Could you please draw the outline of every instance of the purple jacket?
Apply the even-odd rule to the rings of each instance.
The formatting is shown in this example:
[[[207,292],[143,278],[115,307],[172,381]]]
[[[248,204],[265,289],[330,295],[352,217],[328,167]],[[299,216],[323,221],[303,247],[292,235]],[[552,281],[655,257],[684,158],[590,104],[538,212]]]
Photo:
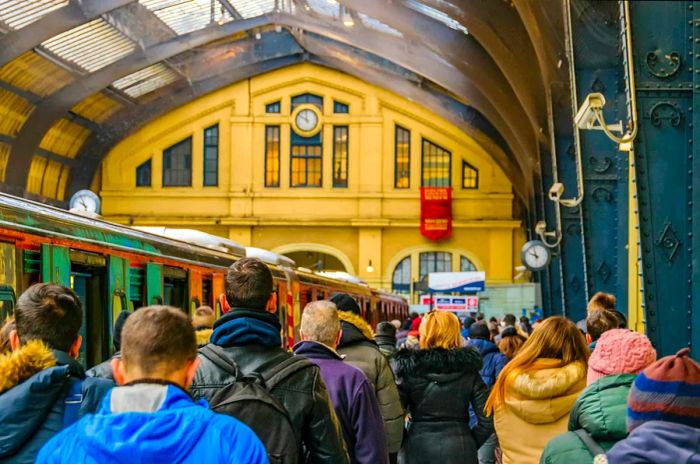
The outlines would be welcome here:
[[[388,454],[383,421],[372,385],[360,370],[342,361],[342,357],[334,351],[322,344],[310,341],[303,341],[293,347],[295,354],[304,356],[319,367],[337,416],[341,425],[343,435],[352,462],[359,464],[388,464]]]
[[[659,421],[649,421],[634,429],[627,438],[618,442],[607,454],[609,464],[645,464],[668,463],[700,464],[700,429],[681,424]]]

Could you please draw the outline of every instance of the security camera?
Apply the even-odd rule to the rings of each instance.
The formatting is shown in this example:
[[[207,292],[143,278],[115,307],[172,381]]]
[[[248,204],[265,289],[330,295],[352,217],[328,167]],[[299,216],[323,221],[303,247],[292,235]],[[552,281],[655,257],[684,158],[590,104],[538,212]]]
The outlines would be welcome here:
[[[585,130],[593,128],[597,122],[596,117],[596,112],[601,111],[605,105],[605,99],[603,94],[597,92],[588,94],[576,115],[574,120],[579,129]]]
[[[546,222],[544,221],[538,221],[535,226],[535,233],[540,236],[545,233],[546,229]]]
[[[550,200],[555,201],[557,201],[563,196],[564,192],[564,185],[561,183],[556,183],[551,186],[551,187],[549,191],[549,196]]]

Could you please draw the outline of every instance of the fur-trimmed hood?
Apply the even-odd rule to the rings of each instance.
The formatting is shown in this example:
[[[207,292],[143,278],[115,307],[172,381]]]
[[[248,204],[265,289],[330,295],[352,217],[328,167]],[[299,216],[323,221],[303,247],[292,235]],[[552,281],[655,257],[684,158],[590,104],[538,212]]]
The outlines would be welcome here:
[[[42,342],[38,340],[32,340],[27,343],[18,350],[4,355],[0,355],[0,393],[7,391],[40,371],[47,369],[56,365],[56,360],[50,349]]]
[[[477,376],[482,366],[482,360],[478,351],[472,347],[454,349],[423,349],[417,350],[403,348],[393,355],[395,373],[398,378],[421,377],[437,374],[473,373]]]
[[[201,330],[197,330],[195,331],[197,346],[202,347],[210,343],[210,338],[213,332],[213,329],[203,329]]]
[[[338,311],[339,318],[343,327],[343,336],[341,341],[341,345],[351,343],[365,339],[370,341],[374,341],[374,333],[370,325],[358,315],[354,313],[346,311]],[[357,330],[352,330],[353,328]]]

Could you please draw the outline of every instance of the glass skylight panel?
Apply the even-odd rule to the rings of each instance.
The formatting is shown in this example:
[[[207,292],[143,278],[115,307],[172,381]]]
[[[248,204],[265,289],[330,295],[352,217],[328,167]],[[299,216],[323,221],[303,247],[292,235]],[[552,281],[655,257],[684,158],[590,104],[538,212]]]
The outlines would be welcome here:
[[[0,0],[0,20],[13,29],[19,29],[39,19],[49,13],[68,4],[69,0]]]
[[[446,14],[440,11],[426,5],[416,0],[407,0],[408,6],[413,9],[441,22],[451,28],[457,30],[461,31],[467,34],[468,32],[467,28],[457,21]]]
[[[399,37],[403,37],[402,36],[401,32],[363,13],[360,13],[359,16],[362,22],[365,26],[384,33]]]
[[[273,11],[275,7],[275,0],[228,0],[238,12],[246,19],[262,15]]]
[[[338,2],[334,0],[308,0],[307,2],[314,12],[335,18],[338,18],[340,14],[340,6]]]
[[[137,98],[169,84],[177,80],[180,76],[169,67],[158,63],[124,77],[114,82],[112,86],[122,91],[133,98]]]
[[[232,21],[233,18],[218,0],[138,0],[141,4],[150,10],[160,19],[179,35],[184,34],[201,29],[211,24],[223,24]]]
[[[98,18],[56,36],[42,43],[43,47],[63,59],[74,63],[91,73],[116,61],[132,52],[136,44],[102,19]]]

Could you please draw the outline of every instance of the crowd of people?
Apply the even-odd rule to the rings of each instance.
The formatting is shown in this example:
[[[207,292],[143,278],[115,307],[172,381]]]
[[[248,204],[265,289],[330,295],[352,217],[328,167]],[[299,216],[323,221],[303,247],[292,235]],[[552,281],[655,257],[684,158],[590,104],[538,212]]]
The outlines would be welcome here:
[[[77,360],[81,348],[82,303],[71,289],[48,283],[33,285],[19,297],[13,317],[0,330],[0,463],[127,463],[175,462],[416,464],[421,463],[652,463],[671,462],[700,463],[700,367],[685,349],[659,360],[647,336],[631,331],[613,296],[600,293],[592,297],[585,320],[576,323],[560,316],[533,321],[507,314],[500,320],[478,314],[461,320],[450,312],[432,311],[423,315],[413,314],[405,321],[383,321],[373,329],[362,317],[361,308],[350,295],[342,294],[308,304],[301,315],[299,341],[290,352],[283,348],[272,276],[267,266],[253,257],[234,262],[226,276],[226,300],[231,309],[217,321],[211,307],[199,307],[191,319],[180,309],[154,305],[118,315],[113,332],[113,356],[86,372]]]

